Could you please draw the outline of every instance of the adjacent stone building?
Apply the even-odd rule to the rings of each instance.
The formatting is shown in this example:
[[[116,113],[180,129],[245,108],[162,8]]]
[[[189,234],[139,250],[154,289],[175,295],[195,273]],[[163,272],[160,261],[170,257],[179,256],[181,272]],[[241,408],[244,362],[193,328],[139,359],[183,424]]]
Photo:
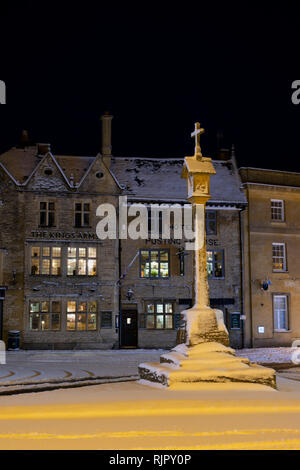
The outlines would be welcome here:
[[[300,296],[300,264],[298,260],[298,255],[300,248],[300,222],[299,218],[300,196],[300,173],[251,168],[241,168],[240,173],[248,205],[243,217],[244,237],[244,277],[246,326],[245,333],[245,345],[249,347],[286,346],[291,346],[293,341],[300,338],[300,318],[299,314]]]
[[[5,342],[10,330],[20,330],[22,348],[50,349],[138,347],[142,348],[171,347],[175,344],[181,311],[192,304],[192,253],[185,251],[183,240],[157,240],[110,239],[100,240],[96,234],[97,218],[96,211],[99,204],[110,203],[119,212],[119,196],[127,196],[128,206],[135,203],[154,204],[186,204],[186,182],[180,178],[183,159],[124,158],[111,156],[111,116],[104,115],[103,122],[102,153],[94,157],[53,155],[49,145],[43,144],[32,145],[24,138],[21,144],[0,156],[0,324]],[[211,199],[207,206],[207,244],[210,291],[212,306],[223,310],[233,347],[241,347],[243,343],[242,246],[241,213],[247,206],[233,155],[228,154],[213,162],[217,172],[211,182]]]

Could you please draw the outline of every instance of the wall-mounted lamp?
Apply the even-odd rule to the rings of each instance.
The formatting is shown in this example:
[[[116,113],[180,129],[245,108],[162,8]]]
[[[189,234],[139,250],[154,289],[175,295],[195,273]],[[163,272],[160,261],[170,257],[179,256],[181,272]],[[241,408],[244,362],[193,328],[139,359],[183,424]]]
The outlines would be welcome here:
[[[272,284],[270,280],[268,279],[261,281],[261,290],[267,291],[269,287],[269,285],[271,285]]]
[[[129,302],[132,298],[134,293],[132,289],[130,288],[128,288],[128,290],[126,294],[126,297]]]

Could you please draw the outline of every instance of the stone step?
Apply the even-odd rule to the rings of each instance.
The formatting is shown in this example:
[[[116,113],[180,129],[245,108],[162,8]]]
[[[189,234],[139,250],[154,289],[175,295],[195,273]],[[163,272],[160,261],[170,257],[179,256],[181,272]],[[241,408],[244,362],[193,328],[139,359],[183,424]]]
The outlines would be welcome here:
[[[141,379],[161,384],[165,386],[171,386],[176,383],[209,382],[244,382],[257,383],[270,386],[276,388],[275,370],[266,368],[256,365],[248,366],[240,362],[238,366],[236,364],[231,367],[229,365],[222,367],[218,364],[213,367],[193,369],[182,367],[178,368],[170,367],[170,364],[150,363],[144,363],[139,365],[139,374]]]
[[[215,364],[225,365],[236,364],[240,363],[249,365],[250,363],[249,359],[245,358],[241,358],[230,354],[214,353],[208,354],[210,355],[200,357],[196,356],[192,357],[189,357],[188,362],[193,368],[198,367],[203,367]],[[175,365],[175,366],[184,367],[188,359],[184,356],[175,352],[163,354],[160,358],[160,363],[167,363]]]

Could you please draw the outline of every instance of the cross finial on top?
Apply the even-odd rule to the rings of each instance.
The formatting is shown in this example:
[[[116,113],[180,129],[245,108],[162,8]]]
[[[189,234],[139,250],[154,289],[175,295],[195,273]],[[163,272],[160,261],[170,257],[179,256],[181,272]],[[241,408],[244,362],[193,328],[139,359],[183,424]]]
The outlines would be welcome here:
[[[191,133],[191,137],[195,137],[195,151],[194,156],[195,154],[196,158],[201,160],[202,156],[202,154],[200,144],[200,136],[206,131],[202,128],[201,127],[199,122],[196,122],[195,124],[195,128],[194,132]]]

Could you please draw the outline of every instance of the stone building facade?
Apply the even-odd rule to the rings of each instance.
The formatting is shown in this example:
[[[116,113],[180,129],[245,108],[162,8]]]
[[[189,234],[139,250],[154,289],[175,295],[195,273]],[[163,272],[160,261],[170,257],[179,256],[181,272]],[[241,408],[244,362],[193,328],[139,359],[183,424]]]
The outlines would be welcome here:
[[[243,215],[244,239],[244,296],[246,320],[245,331],[245,346],[252,347],[291,346],[292,342],[300,338],[300,319],[299,314],[300,290],[300,266],[297,255],[300,249],[300,226],[299,215],[300,193],[300,174],[296,173],[252,168],[241,168],[240,173],[248,205]]]
[[[176,329],[180,316],[180,312],[193,304],[193,251],[185,251],[184,239],[152,240],[150,234],[148,240],[122,240],[121,261],[121,273],[127,273],[121,283],[121,308],[137,319],[137,333],[135,343],[142,347],[172,347],[176,339]],[[240,188],[241,184],[233,155],[230,159],[227,153],[227,159],[212,161],[217,173],[211,177],[211,198],[207,204],[206,213],[208,270],[211,306],[223,310],[225,320],[230,336],[231,345],[238,348],[243,344],[243,333],[242,268],[242,244],[241,212],[246,208],[246,199]],[[128,203],[161,204],[186,204],[186,181],[181,178],[183,159],[119,158],[112,158],[111,165],[112,170],[123,187],[128,199]],[[144,273],[143,258],[151,264],[152,255],[154,268],[157,263],[156,259],[162,256],[167,260],[168,275],[161,276]],[[162,322],[166,323],[167,311],[172,311],[174,320],[167,329],[162,327]]]
[[[9,330],[19,330],[21,334],[21,347],[27,349],[73,349],[133,347],[148,348],[168,348],[175,344],[181,311],[193,303],[192,281],[193,252],[185,252],[183,240],[157,240],[109,239],[101,240],[97,237],[96,228],[99,218],[96,214],[98,205],[109,202],[119,214],[119,196],[126,196],[129,206],[135,203],[153,204],[186,204],[186,182],[180,178],[183,159],[124,158],[111,156],[111,116],[105,115],[103,120],[102,153],[94,157],[85,157],[53,155],[48,144],[31,145],[26,141],[0,156],[0,327],[0,333],[6,342]],[[214,161],[216,172],[211,181],[211,199],[207,206],[207,244],[210,293],[212,306],[223,310],[233,347],[241,347],[243,343],[242,254],[241,213],[247,205],[233,156]]]

